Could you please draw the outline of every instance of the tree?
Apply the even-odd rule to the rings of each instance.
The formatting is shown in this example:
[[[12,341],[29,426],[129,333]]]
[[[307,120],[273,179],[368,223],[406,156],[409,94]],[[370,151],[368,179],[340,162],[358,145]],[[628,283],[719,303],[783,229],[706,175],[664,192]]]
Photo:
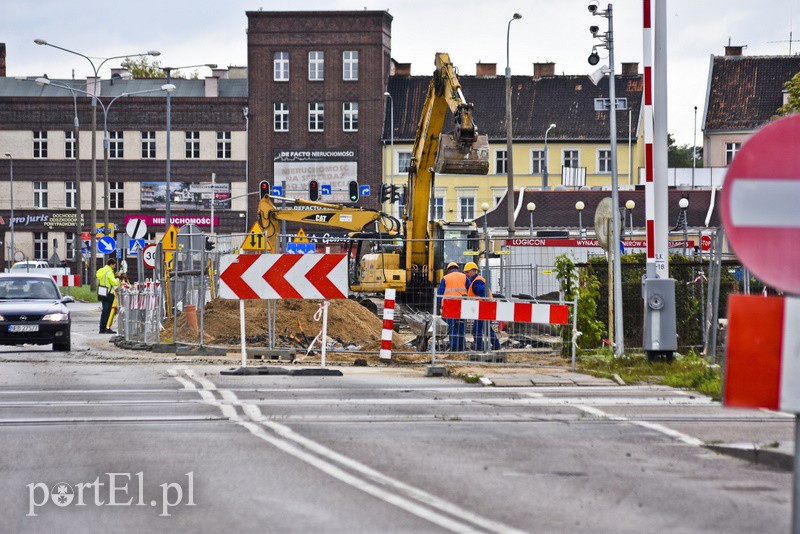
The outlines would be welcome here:
[[[679,146],[675,144],[675,140],[672,134],[668,134],[668,167],[673,168],[692,168],[692,151],[693,147],[687,144]],[[695,166],[698,167],[702,167],[702,147],[697,147],[697,160]]]
[[[166,78],[166,72],[162,69],[158,60],[154,60],[151,64],[148,56],[143,56],[132,59],[126,57],[123,63],[134,78],[138,79],[147,78]],[[171,74],[171,78],[188,79],[198,79],[199,75],[196,69],[192,75],[186,75],[177,70],[173,70]]]
[[[784,84],[784,88],[788,94],[788,102],[776,111],[776,116],[783,116],[798,112],[800,112],[800,72],[799,72],[793,76],[792,79]]]

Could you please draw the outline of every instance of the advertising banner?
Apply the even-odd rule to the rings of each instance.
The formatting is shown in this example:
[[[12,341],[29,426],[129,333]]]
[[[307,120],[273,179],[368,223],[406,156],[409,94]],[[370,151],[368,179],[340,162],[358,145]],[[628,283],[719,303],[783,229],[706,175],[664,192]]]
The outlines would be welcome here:
[[[188,183],[170,182],[170,210],[209,210],[213,200],[215,209],[229,210],[231,206],[231,200],[230,183],[215,183],[212,191],[212,182]],[[141,210],[164,210],[166,206],[166,182],[141,182]]]
[[[350,181],[357,180],[357,150],[312,150],[304,151],[274,150],[274,185],[279,186],[285,184],[284,195],[288,198],[309,199],[309,183],[313,180],[317,181],[320,193],[319,201],[336,203],[349,202],[349,196],[348,189]]]

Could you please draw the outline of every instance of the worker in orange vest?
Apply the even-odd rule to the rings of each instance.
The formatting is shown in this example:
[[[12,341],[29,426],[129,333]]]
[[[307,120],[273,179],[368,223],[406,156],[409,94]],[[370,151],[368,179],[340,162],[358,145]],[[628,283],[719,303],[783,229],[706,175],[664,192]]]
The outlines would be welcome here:
[[[437,294],[447,297],[463,297],[467,295],[467,276],[461,272],[457,263],[452,262],[447,265],[446,272],[440,283]],[[450,340],[451,351],[456,352],[463,352],[465,347],[465,320],[461,319],[446,319]]]
[[[464,270],[468,280],[468,297],[477,297],[492,298],[492,293],[484,278],[478,274],[478,267],[474,262],[470,262],[465,265]],[[500,344],[497,337],[488,321],[476,320],[473,329],[476,350],[480,352],[484,351],[484,340],[483,331],[484,323],[487,323],[489,341],[493,350],[500,350]]]

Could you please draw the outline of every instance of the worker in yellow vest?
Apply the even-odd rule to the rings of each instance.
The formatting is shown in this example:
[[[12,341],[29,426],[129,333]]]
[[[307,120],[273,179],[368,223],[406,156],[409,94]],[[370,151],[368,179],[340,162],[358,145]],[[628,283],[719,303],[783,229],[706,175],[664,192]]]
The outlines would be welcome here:
[[[469,262],[464,266],[464,271],[468,279],[468,297],[477,297],[492,298],[491,290],[488,286],[486,280],[478,274],[478,266],[473,262]],[[473,330],[475,341],[475,347],[477,351],[483,352],[484,348],[484,339],[483,330],[485,322],[488,330],[488,335],[492,350],[500,350],[500,345],[499,341],[493,330],[489,321],[475,320]]]
[[[447,265],[446,272],[440,283],[437,294],[447,297],[463,297],[467,295],[467,278],[465,274],[461,272],[457,263],[452,262]],[[456,352],[463,352],[465,347],[465,320],[461,319],[444,319],[447,323],[450,340],[451,351]]]
[[[102,305],[99,333],[116,334],[116,332],[107,326],[115,298],[115,290],[119,284],[115,271],[117,262],[115,258],[110,258],[106,263],[106,265],[96,271],[96,278],[98,286],[98,299]]]

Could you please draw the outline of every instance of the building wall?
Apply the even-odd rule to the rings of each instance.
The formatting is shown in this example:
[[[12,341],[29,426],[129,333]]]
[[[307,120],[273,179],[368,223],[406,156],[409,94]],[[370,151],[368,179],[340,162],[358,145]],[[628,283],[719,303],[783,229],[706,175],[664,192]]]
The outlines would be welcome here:
[[[727,167],[726,154],[726,143],[741,143],[742,145],[756,132],[748,131],[749,132],[718,133],[706,134],[704,137],[704,152],[703,157],[705,167]]]

